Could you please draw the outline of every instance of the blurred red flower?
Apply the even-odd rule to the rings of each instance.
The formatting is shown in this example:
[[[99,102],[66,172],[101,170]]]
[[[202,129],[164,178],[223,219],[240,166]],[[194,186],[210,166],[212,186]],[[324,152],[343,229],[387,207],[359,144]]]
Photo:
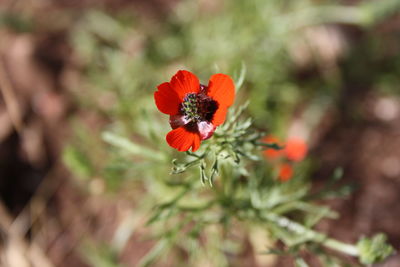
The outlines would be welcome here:
[[[200,146],[201,141],[210,138],[213,134],[217,126],[221,125],[225,120],[228,107],[233,104],[235,96],[235,90],[233,81],[228,75],[222,74],[218,74],[212,75],[207,86],[200,84],[199,80],[193,73],[184,70],[180,70],[171,78],[170,82],[163,83],[158,86],[158,90],[154,93],[154,97],[157,108],[163,113],[170,115],[170,125],[173,130],[168,133],[166,137],[167,143],[172,147],[180,151],[186,151],[191,148],[194,153]]]
[[[270,148],[263,151],[263,153],[266,159],[275,162],[280,159],[279,165],[274,167],[278,167],[279,171],[278,177],[280,181],[286,181],[290,180],[294,173],[293,162],[298,162],[302,161],[305,157],[307,153],[308,148],[306,144],[302,139],[296,138],[292,138],[288,139],[286,143],[281,143],[279,139],[271,135],[266,137],[262,141],[265,143],[274,143],[280,146],[284,147],[284,149],[278,150]]]
[[[293,175],[293,167],[288,163],[284,163],[279,166],[279,176],[280,181],[287,181],[291,179]]]
[[[290,138],[286,143],[285,150],[286,157],[290,160],[297,162],[301,161],[305,158],[308,149],[306,144],[302,139],[296,138]]]

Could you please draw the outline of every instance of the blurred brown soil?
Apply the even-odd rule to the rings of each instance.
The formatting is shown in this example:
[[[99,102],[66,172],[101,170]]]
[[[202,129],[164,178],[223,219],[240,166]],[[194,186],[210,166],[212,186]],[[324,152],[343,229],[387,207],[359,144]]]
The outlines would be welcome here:
[[[316,184],[323,182],[324,178],[329,177],[335,167],[342,166],[344,171],[344,183],[356,185],[354,191],[348,199],[339,199],[328,202],[341,216],[338,221],[326,222],[320,225],[321,229],[342,241],[351,242],[356,242],[360,236],[370,236],[378,232],[383,232],[387,234],[390,242],[397,250],[400,246],[400,229],[398,221],[400,217],[400,155],[400,99],[398,95],[378,93],[374,79],[380,75],[390,73],[393,67],[391,59],[400,53],[400,45],[394,34],[400,32],[400,17],[396,16],[379,25],[374,29],[376,37],[384,40],[385,47],[378,56],[374,55],[367,56],[366,43],[366,33],[360,32],[354,35],[354,30],[350,30],[354,37],[353,44],[358,49],[353,49],[353,55],[349,56],[348,62],[343,63],[344,72],[350,73],[344,78],[346,82],[341,94],[335,115],[327,115],[331,124],[324,129],[318,144],[313,152],[314,156],[320,159],[319,167],[314,176]],[[394,256],[380,265],[390,267],[400,266],[400,256]]]
[[[73,52],[68,44],[66,29],[60,28],[46,32],[30,33],[18,33],[0,28],[0,85],[1,89],[0,108],[0,192],[1,198],[0,221],[2,260],[6,259],[13,266],[87,266],[77,244],[87,236],[100,243],[111,241],[118,224],[129,216],[134,208],[132,203],[123,199],[116,202],[107,201],[107,196],[88,196],[60,162],[61,151],[70,133],[68,119],[79,111],[72,101],[65,80],[65,75],[76,70],[69,60]],[[400,204],[400,101],[398,97],[377,95],[369,84],[346,84],[336,110],[326,115],[330,123],[321,124],[318,142],[310,155],[320,159],[320,166],[313,177],[317,186],[330,176],[336,166],[344,167],[345,182],[356,182],[357,187],[350,198],[330,201],[330,205],[342,215],[337,221],[326,221],[318,227],[343,241],[355,242],[360,235],[368,235],[380,231],[387,233],[390,241],[395,247],[400,248]],[[145,232],[141,231],[131,236],[119,258],[128,266],[134,266],[152,246],[153,242],[142,240]],[[141,1],[108,0],[95,5],[102,5],[112,10],[127,5],[134,9],[138,6],[155,16],[166,13],[172,1],[153,0],[146,4]],[[36,13],[48,9],[79,9],[93,6],[95,1],[63,1],[47,6],[32,6]],[[240,257],[241,261],[256,267],[250,246]],[[18,255],[27,259],[14,263],[12,255]],[[353,118],[354,109],[359,112],[357,120]],[[281,266],[291,266],[286,260]],[[159,8],[152,8],[156,4]]]
[[[354,191],[348,199],[339,199],[328,202],[332,207],[340,213],[339,221],[325,222],[319,226],[320,228],[340,240],[351,243],[356,242],[360,236],[371,236],[378,232],[383,232],[388,235],[390,243],[396,248],[400,248],[400,229],[398,221],[400,217],[400,168],[400,102],[398,98],[381,98],[373,96],[367,96],[352,104],[364,107],[363,112],[368,113],[372,109],[379,110],[379,105],[387,100],[387,108],[393,107],[397,114],[388,120],[369,115],[360,121],[351,123],[341,119],[327,134],[314,152],[321,160],[321,167],[313,177],[317,182],[325,177],[329,177],[336,166],[342,166],[344,170],[344,183],[352,183],[356,185]],[[392,260],[393,264],[400,262],[400,258],[397,256]],[[399,266],[397,265],[384,265],[388,266]]]
[[[64,21],[48,24],[44,14],[59,14],[63,12],[69,12],[73,14],[88,7],[97,7],[112,11],[119,8],[127,8],[146,16],[163,17],[174,1],[161,1],[155,0],[146,2],[140,1],[26,1],[25,5],[20,2],[7,1],[0,3],[0,8],[12,13],[24,12],[33,16],[39,26],[34,32],[18,32],[5,28],[0,28],[0,86],[1,90],[0,105],[0,189],[2,207],[0,215],[1,253],[0,261],[2,266],[87,266],[85,256],[80,254],[82,241],[89,237],[99,243],[107,243],[112,239],[118,223],[125,219],[126,214],[134,210],[131,203],[124,203],[123,199],[114,203],[102,197],[89,196],[70,175],[61,162],[62,148],[70,134],[69,118],[77,112],[67,87],[77,71],[70,58],[72,52],[67,39],[67,29]],[[133,235],[126,247],[127,251],[120,256],[122,260],[131,264],[137,263],[152,246],[153,242],[143,241],[141,236]],[[82,117],[90,120],[91,115],[83,112]]]

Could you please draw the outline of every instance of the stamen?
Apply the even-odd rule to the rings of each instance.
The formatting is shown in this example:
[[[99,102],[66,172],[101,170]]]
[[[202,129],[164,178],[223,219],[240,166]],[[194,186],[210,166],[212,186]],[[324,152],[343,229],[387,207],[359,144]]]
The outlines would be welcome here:
[[[181,112],[186,118],[186,119],[194,122],[205,121],[211,121],[214,114],[218,107],[218,103],[206,95],[202,92],[205,91],[205,86],[201,85],[201,90],[199,94],[193,93],[189,93],[184,97],[183,102],[181,108]]]

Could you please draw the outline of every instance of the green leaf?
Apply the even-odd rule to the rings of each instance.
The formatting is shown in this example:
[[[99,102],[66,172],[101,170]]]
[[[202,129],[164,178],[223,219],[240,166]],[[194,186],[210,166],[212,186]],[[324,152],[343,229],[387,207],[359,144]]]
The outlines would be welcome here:
[[[301,258],[296,258],[295,261],[295,266],[298,267],[309,267],[309,265]]]
[[[139,267],[143,267],[152,266],[152,265],[165,251],[169,246],[170,242],[166,239],[162,239],[145,255],[139,263],[138,265]]]
[[[110,132],[103,132],[102,137],[103,140],[108,143],[126,151],[134,155],[141,156],[150,159],[158,161],[163,161],[167,158],[164,154],[146,147],[145,147],[133,142],[126,138],[122,137]]]

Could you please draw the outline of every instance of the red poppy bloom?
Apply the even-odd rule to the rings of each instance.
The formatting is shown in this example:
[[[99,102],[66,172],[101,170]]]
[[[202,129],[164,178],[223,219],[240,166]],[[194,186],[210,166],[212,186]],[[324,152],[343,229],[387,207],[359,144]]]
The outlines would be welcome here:
[[[192,73],[188,71],[180,70],[172,77],[170,82],[166,82],[159,85],[157,90],[154,94],[155,102],[158,109],[164,113],[170,115],[170,124],[173,130],[167,134],[166,140],[170,146],[180,151],[188,151],[191,147],[193,152],[199,148],[201,141],[210,138],[213,134],[217,126],[221,125],[225,120],[228,107],[233,104],[235,95],[234,83],[228,75],[222,74],[218,74],[212,75],[207,86],[200,84],[199,79]]]
[[[273,163],[279,160],[278,165],[274,164],[273,166],[278,168],[279,172],[278,176],[279,180],[283,182],[287,181],[291,179],[294,173],[293,163],[301,161],[305,158],[308,149],[306,143],[302,139],[296,138],[292,138],[287,141],[286,144],[280,143],[279,139],[273,136],[268,136],[263,139],[263,142],[268,143],[276,143],[280,146],[284,146],[284,149],[282,150],[267,149],[263,151],[265,157]]]
[[[301,139],[295,138],[293,138],[288,140],[286,144],[285,151],[286,157],[290,160],[297,162],[302,161],[306,155],[308,149],[306,143]]]
[[[286,163],[283,163],[279,168],[279,178],[282,182],[290,180],[293,175],[293,168],[290,164]]]

